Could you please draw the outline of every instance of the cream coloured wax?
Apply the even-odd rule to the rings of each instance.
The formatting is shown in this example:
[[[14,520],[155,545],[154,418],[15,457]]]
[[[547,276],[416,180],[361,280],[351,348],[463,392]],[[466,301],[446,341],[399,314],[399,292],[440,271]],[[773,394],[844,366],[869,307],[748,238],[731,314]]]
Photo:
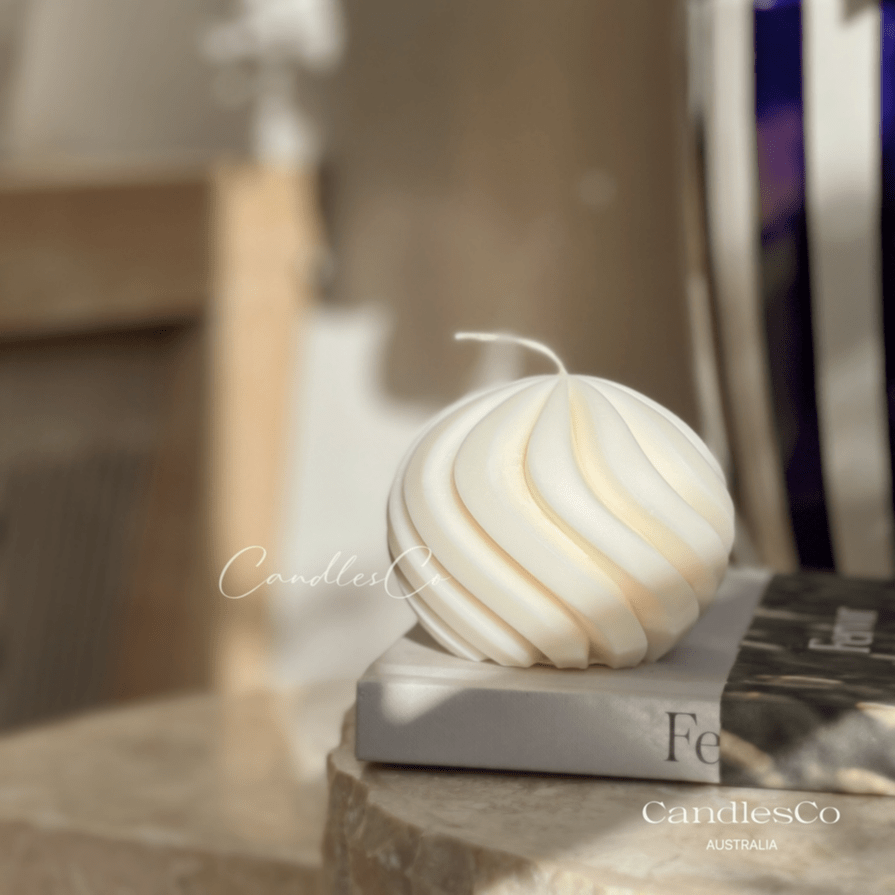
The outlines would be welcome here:
[[[654,660],[669,650],[690,628],[712,599],[726,568],[733,539],[734,513],[722,470],[701,439],[677,416],[634,390],[603,379],[570,374],[546,345],[517,337],[460,333],[456,338],[509,339],[546,354],[557,364],[558,374],[528,378],[467,397],[447,408],[428,424],[399,467],[388,501],[389,545],[398,578],[423,627],[444,647],[460,657],[522,667],[542,663],[573,669],[599,663],[616,668]]]

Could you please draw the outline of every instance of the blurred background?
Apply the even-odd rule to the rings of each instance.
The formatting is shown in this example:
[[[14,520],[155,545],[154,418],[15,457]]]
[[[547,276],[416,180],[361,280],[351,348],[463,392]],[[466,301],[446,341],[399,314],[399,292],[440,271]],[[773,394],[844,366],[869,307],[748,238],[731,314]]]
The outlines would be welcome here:
[[[685,23],[682,4],[571,2],[560,17],[537,2],[440,3],[267,0],[138,3],[130,0],[4,0],[0,9],[0,475],[3,519],[0,725],[7,728],[100,703],[198,688],[241,691],[273,681],[278,687],[351,680],[413,621],[408,608],[378,589],[293,585],[261,588],[241,601],[223,598],[217,580],[227,560],[246,546],[266,547],[232,564],[225,589],[242,593],[274,572],[310,577],[355,555],[354,571],[385,572],[385,496],[402,453],[428,415],[473,387],[547,368],[535,356],[452,341],[457,330],[511,330],[549,342],[571,369],[629,382],[699,425],[687,313],[681,174],[686,150]]]
[[[377,588],[263,583],[268,576],[318,575],[355,557],[352,573],[386,570],[385,498],[400,456],[429,414],[474,387],[547,369],[538,358],[506,347],[453,342],[457,330],[511,331],[549,343],[570,370],[622,381],[669,407],[700,432],[728,471],[742,517],[736,558],[784,570],[803,565],[878,576],[891,574],[891,497],[879,294],[855,302],[847,271],[878,271],[879,157],[880,12],[875,4],[810,3],[813,41],[835,57],[842,101],[828,112],[802,83],[822,67],[801,54],[806,25],[800,3],[568,0],[561,7],[525,0],[435,2],[335,0],[0,0],[0,728],[8,729],[93,706],[197,689],[237,693],[265,687],[306,694],[332,688],[339,711],[350,702],[353,679],[413,621],[409,609]],[[869,96],[867,119],[839,128],[861,144],[828,147],[823,135],[855,106],[854,95]],[[858,222],[844,235],[822,230],[829,215],[823,182]],[[857,451],[821,454],[843,400],[853,413],[840,424]],[[829,312],[814,358],[808,270]],[[832,275],[803,245],[810,238],[843,250]],[[839,182],[838,158],[868,158],[855,177]],[[876,334],[870,342],[841,336],[856,325]],[[852,378],[824,385],[835,360]],[[806,189],[805,166],[828,178]]]

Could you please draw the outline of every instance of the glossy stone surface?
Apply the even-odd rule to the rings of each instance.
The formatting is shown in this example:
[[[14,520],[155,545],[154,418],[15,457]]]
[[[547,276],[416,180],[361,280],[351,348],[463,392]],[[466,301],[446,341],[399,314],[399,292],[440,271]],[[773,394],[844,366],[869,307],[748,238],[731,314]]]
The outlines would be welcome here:
[[[283,732],[295,723],[296,699],[259,695],[230,700],[193,696],[90,714],[0,738],[0,892],[28,895],[156,895],[160,893],[290,895],[314,892],[320,869],[320,840],[325,808],[325,781],[313,761],[302,764]]]
[[[323,891],[330,895],[521,895],[526,892],[541,895],[706,895],[786,893],[816,895],[857,892],[878,895],[895,891],[895,855],[891,848],[895,800],[879,797],[525,774],[402,768],[359,762],[354,757],[353,719],[348,715],[342,745],[329,757],[330,801],[324,847]],[[842,815],[838,823],[692,824],[694,806],[708,806],[717,811],[734,800],[738,811],[766,808],[794,809],[801,801],[816,802],[817,808],[803,807],[803,815],[833,805]],[[664,801],[669,817],[674,806],[685,807],[690,824],[648,823],[642,814],[646,802]],[[763,848],[724,847],[724,840],[756,840]],[[709,848],[709,841],[722,845],[720,851]]]

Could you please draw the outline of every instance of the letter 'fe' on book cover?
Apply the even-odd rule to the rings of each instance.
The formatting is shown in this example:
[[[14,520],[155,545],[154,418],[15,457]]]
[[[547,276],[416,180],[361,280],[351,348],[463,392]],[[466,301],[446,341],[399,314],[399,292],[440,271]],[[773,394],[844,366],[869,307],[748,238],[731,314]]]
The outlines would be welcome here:
[[[400,764],[554,772],[704,782],[776,788],[895,794],[895,583],[848,579],[819,572],[770,577],[765,571],[730,570],[710,610],[672,651],[655,663],[619,671],[596,666],[582,670],[535,667],[522,669],[469,661],[447,654],[417,626],[367,669],[357,686],[357,755],[360,759]]]

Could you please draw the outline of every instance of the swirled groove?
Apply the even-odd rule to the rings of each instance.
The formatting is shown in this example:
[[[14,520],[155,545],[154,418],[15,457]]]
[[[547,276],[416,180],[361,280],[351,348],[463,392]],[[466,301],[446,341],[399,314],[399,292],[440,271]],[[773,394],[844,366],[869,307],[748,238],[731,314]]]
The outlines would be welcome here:
[[[733,508],[720,467],[696,434],[673,414],[631,389],[601,379],[562,375],[535,377],[475,395],[447,408],[422,433],[403,460],[389,497],[389,549],[398,562],[396,575],[423,627],[445,648],[467,659],[489,658],[502,664],[523,665],[546,661],[561,667],[582,667],[595,662],[620,667],[660,657],[687,631],[713,596],[725,568],[733,534]]]
[[[476,421],[507,399],[505,395],[490,395],[450,416],[428,431],[411,457],[404,478],[404,497],[410,518],[422,539],[456,580],[518,631],[558,667],[584,667],[588,664],[589,644],[571,614],[547,591],[520,570],[471,517],[457,494],[453,478],[453,462],[462,439]]]
[[[599,380],[601,393],[615,408],[624,420],[639,445],[654,467],[677,492],[684,499],[712,525],[727,551],[733,543],[733,506],[723,474],[712,456],[708,462],[704,452],[697,449],[692,439],[697,437],[691,430],[689,438],[679,425],[674,424],[669,414],[658,413],[635,393],[603,380]],[[585,379],[584,384],[595,388],[593,381]]]
[[[478,524],[504,552],[557,600],[562,602],[585,633],[590,644],[590,661],[617,667],[638,663],[648,647],[643,629],[615,584],[603,574],[587,552],[545,513],[532,494],[525,467],[529,436],[551,392],[566,388],[564,383],[546,382],[511,397],[481,418],[472,428],[458,449],[453,470],[459,495]]]
[[[578,455],[585,478],[614,512],[672,563],[692,588],[703,609],[713,597],[721,580],[716,573],[716,558],[724,552],[718,534],[696,510],[673,489],[648,459],[622,418],[599,390],[582,386],[573,393],[573,404],[582,399],[585,406],[576,406],[576,436]],[[593,450],[595,444],[603,446],[600,452]]]
[[[501,618],[454,580],[420,537],[410,519],[403,497],[403,480],[410,457],[415,451],[416,444],[405,457],[391,489],[388,506],[389,551],[405,581],[405,593],[419,591],[417,596],[433,614],[442,616],[448,625],[473,646],[489,658],[501,664],[526,667],[544,658],[538,650]],[[427,554],[413,548],[424,548],[430,551],[429,568],[425,561]],[[436,574],[442,579],[435,585],[429,583]],[[416,608],[416,598],[411,598],[411,606]]]
[[[607,578],[613,581],[639,621],[648,643],[645,658],[651,661],[666,652],[698,617],[698,605],[691,588],[664,556],[607,506],[602,494],[585,478],[574,443],[572,414],[568,396],[554,393],[534,427],[529,447],[528,472],[539,501],[571,538],[578,541]],[[602,450],[599,444],[591,444],[591,450]]]

